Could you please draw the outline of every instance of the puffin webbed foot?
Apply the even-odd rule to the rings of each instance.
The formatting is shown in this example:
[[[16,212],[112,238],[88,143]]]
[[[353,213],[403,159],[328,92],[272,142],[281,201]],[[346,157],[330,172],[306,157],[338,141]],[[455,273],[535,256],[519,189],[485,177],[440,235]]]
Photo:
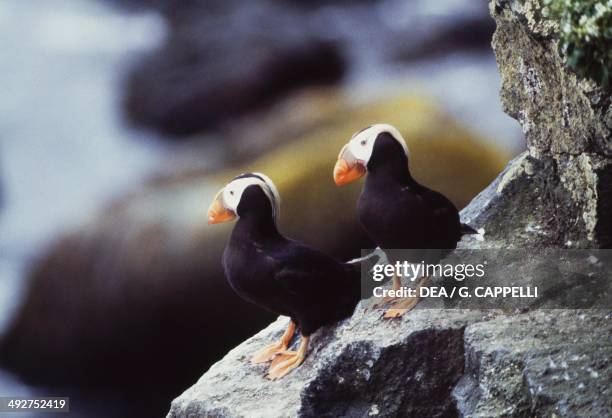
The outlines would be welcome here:
[[[382,305],[387,305],[401,298],[394,296],[384,296],[386,297],[382,297],[376,298],[374,303],[372,306],[373,308],[377,308]],[[392,279],[392,290],[397,291],[401,288],[401,282],[400,278],[396,275],[394,275]]]
[[[275,358],[278,354],[286,351],[293,337],[296,328],[296,324],[291,320],[286,330],[280,340],[276,342],[265,347],[256,353],[251,359],[251,364],[257,364],[267,362]]]
[[[270,367],[266,377],[271,380],[280,379],[302,364],[305,358],[309,341],[309,337],[302,336],[300,345],[297,351],[285,351],[277,355],[274,359]]]
[[[406,313],[414,308],[419,301],[419,297],[413,297],[411,298],[404,298],[399,301],[393,305],[393,307],[386,310],[382,318],[400,318]]]
[[[383,315],[383,318],[389,319],[394,318],[400,318],[406,313],[413,309],[416,306],[420,299],[418,295],[420,288],[427,284],[429,277],[423,277],[419,283],[416,288],[416,294],[414,297],[410,297],[402,298],[393,304],[391,308],[387,309]]]

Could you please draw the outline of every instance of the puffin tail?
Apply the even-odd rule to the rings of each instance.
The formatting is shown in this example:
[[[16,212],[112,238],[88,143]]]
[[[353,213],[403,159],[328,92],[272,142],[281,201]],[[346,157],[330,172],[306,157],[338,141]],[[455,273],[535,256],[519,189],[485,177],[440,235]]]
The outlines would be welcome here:
[[[475,234],[479,234],[477,233],[479,232],[469,225],[464,223],[461,223],[461,233],[462,235]]]

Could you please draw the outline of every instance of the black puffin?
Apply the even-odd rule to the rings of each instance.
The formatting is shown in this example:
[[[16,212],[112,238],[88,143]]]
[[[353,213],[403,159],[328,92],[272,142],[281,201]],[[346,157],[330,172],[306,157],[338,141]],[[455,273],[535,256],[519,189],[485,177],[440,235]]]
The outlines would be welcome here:
[[[333,174],[335,183],[340,186],[353,182],[368,173],[357,207],[360,222],[371,239],[383,249],[433,250],[429,251],[409,252],[416,258],[412,262],[437,262],[456,247],[463,234],[476,232],[469,226],[461,223],[458,211],[451,201],[443,195],[420,184],[412,177],[409,168],[409,153],[405,140],[396,128],[387,124],[376,124],[357,132],[341,150]],[[402,299],[395,309],[388,310],[384,317],[393,317],[400,316],[415,305],[418,299]],[[398,277],[394,277],[393,285],[396,289],[400,287],[401,283]],[[397,261],[390,256],[390,262]]]
[[[279,341],[264,348],[253,356],[252,363],[258,363],[274,360],[269,369],[267,377],[273,380],[284,376],[303,362],[306,354],[310,335],[320,327],[345,318],[351,315],[360,298],[360,269],[358,265],[342,263],[327,255],[283,236],[277,229],[280,199],[277,189],[268,177],[259,173],[247,173],[236,177],[218,192],[208,211],[208,223],[213,224],[238,218],[223,254],[223,265],[226,277],[234,291],[244,299],[274,313],[290,317],[289,326]],[[301,332],[301,341],[297,351],[287,351],[296,328]]]

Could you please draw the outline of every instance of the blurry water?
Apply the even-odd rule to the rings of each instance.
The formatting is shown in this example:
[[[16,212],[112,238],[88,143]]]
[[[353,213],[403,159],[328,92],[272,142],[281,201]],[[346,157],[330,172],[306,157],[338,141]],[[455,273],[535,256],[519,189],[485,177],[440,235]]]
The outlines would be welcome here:
[[[155,14],[124,15],[94,0],[0,0],[0,308],[0,335],[19,299],[24,269],[54,234],[83,222],[110,195],[137,182],[162,158],[162,146],[143,141],[139,134],[123,126],[118,103],[122,70],[130,57],[157,45],[164,36],[163,21]]]

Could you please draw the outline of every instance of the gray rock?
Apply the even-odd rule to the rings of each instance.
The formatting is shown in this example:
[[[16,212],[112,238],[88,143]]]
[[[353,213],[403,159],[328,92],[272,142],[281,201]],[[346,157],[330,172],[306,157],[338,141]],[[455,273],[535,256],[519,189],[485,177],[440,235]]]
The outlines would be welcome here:
[[[227,417],[360,416],[422,416],[435,417],[456,416],[457,412],[450,395],[451,389],[463,373],[464,363],[463,329],[468,323],[483,319],[483,314],[478,311],[436,311],[436,316],[427,310],[416,310],[410,317],[398,322],[380,320],[381,310],[367,310],[361,304],[351,319],[317,332],[312,339],[309,356],[302,366],[285,379],[278,381],[268,381],[264,376],[268,365],[251,365],[248,360],[255,351],[279,337],[287,323],[287,318],[281,318],[267,328],[228,353],[225,358],[216,364],[192,387],[175,400],[169,413],[170,417],[195,417],[206,416]]]
[[[380,311],[366,309],[363,301],[351,319],[317,332],[304,365],[278,383],[264,380],[266,366],[253,366],[248,363],[249,354],[279,336],[287,319],[281,319],[230,352],[193,386],[173,401],[168,417],[203,416],[228,417],[255,416],[443,416],[453,417],[612,416],[611,387],[612,326],[610,314],[603,310],[480,311],[467,310],[416,309],[399,321],[387,322],[380,319]],[[520,122],[528,143],[527,151],[509,163],[503,173],[462,212],[462,218],[482,232],[461,242],[460,248],[600,248],[612,246],[612,170],[611,135],[606,123],[609,101],[594,100],[602,94],[566,69],[555,42],[555,25],[542,19],[538,1],[493,0],[490,10],[498,26],[493,42],[502,77],[502,102],[506,111]],[[543,283],[554,277],[545,271],[538,279]],[[566,289],[560,285],[550,288],[560,296]]]
[[[612,368],[610,362],[612,351],[612,318],[600,312],[588,311],[541,311],[513,317],[504,317],[471,325],[465,331],[466,372],[452,392],[462,417],[526,417],[530,416],[605,417],[612,416]]]
[[[556,24],[541,18],[541,7],[539,1],[494,0],[489,7],[497,25],[492,43],[502,78],[501,99],[504,110],[521,124],[529,148],[523,159],[514,163],[502,179],[498,213],[510,218],[504,222],[496,221],[489,227],[519,245],[521,241],[534,245],[533,236],[515,237],[512,233],[524,230],[527,222],[539,227],[543,233],[534,242],[541,244],[564,246],[571,248],[612,247],[612,218],[609,214],[612,199],[612,134],[605,121],[610,104],[605,94],[584,80],[580,80],[564,66],[564,59],[559,54],[555,38]],[[504,203],[510,206],[502,211]]]

